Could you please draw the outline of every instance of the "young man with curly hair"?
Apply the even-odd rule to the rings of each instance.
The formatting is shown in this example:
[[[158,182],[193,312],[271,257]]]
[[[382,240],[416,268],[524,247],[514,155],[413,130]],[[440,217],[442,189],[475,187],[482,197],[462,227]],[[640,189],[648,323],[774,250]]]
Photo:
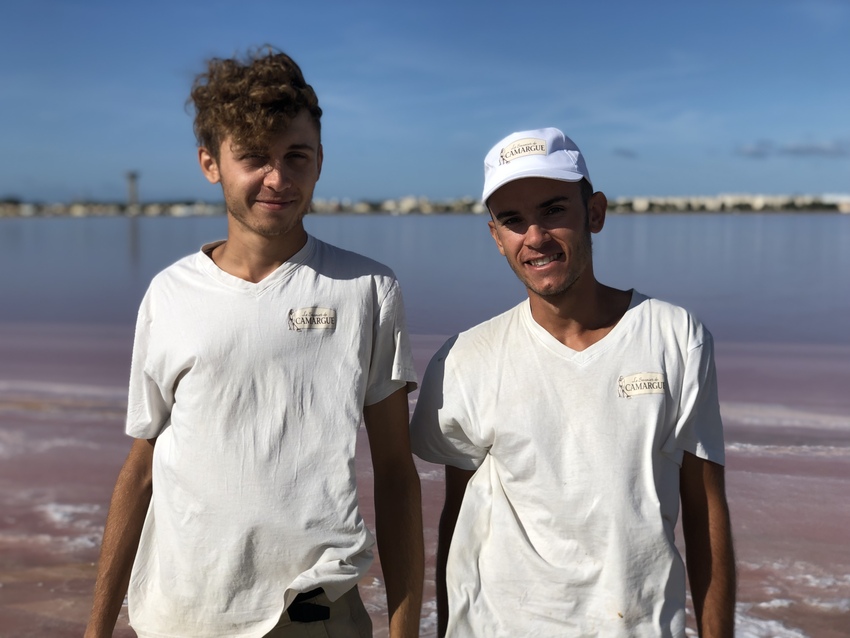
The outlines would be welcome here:
[[[356,436],[362,416],[368,434],[374,473],[377,531],[392,636],[418,636],[423,570],[420,484],[409,449],[407,392],[415,380],[399,285],[389,269],[369,259],[331,246],[307,234],[302,222],[321,172],[320,109],[315,93],[292,58],[267,47],[244,59],[212,59],[192,88],[200,167],[207,180],[222,187],[228,215],[227,237],[172,265],[153,279],[139,310],[131,371],[126,432],[136,439],[118,477],[106,523],[88,637],[111,635],[126,591],[132,628],[142,637],[371,636],[371,622],[355,586],[371,564],[374,540],[359,514],[354,469]]]

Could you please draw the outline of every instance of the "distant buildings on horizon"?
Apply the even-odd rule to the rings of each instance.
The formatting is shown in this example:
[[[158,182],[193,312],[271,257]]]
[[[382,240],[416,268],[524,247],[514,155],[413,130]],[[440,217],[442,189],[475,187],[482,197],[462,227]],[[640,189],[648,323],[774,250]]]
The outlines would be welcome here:
[[[618,213],[712,212],[764,212],[829,211],[850,214],[850,194],[794,195],[722,194],[714,196],[657,196],[619,197],[609,200],[609,212]],[[224,215],[224,202],[187,201],[137,203],[123,202],[97,202],[47,203],[27,202],[8,197],[0,200],[0,217],[167,216],[179,217]],[[313,199],[313,211],[317,214],[484,214],[486,210],[479,200],[469,197],[435,202],[426,197],[407,197],[377,201],[354,201],[343,199]]]

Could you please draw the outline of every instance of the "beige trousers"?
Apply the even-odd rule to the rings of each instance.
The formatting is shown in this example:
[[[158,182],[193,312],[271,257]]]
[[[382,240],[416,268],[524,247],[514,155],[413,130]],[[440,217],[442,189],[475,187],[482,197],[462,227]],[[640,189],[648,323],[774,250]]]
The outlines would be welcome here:
[[[323,592],[308,602],[329,607],[331,616],[326,620],[307,623],[295,622],[290,620],[288,613],[284,612],[279,623],[267,634],[265,638],[372,638],[372,623],[355,586],[335,602],[331,602]]]

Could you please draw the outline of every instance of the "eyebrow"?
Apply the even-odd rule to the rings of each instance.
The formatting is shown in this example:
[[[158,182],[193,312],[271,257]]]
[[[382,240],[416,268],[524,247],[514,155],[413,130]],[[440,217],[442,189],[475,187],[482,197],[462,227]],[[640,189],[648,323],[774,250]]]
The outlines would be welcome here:
[[[296,143],[289,146],[286,150],[309,150],[315,152],[317,149],[317,147],[307,143]]]
[[[558,195],[537,205],[537,208],[540,209],[546,208],[556,203],[563,202],[569,202],[571,197],[564,195]]]
[[[536,206],[538,210],[547,208],[555,203],[564,202],[569,202],[571,197],[564,195],[558,195],[540,203]],[[497,221],[501,221],[505,218],[518,214],[518,211],[510,210],[502,211],[494,215],[494,216]]]
[[[257,148],[249,147],[232,147],[232,152],[236,155],[259,154],[263,155],[268,154],[269,150],[268,148],[256,147]],[[294,143],[286,148],[287,152],[294,150],[305,150],[313,152],[317,152],[317,147],[307,143]]]

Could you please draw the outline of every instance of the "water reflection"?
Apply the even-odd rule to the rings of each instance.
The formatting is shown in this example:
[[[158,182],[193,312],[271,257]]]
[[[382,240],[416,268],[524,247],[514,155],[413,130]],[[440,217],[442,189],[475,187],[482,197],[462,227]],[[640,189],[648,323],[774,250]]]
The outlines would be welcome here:
[[[692,308],[721,340],[739,340],[850,343],[847,326],[850,309],[850,216],[822,214],[703,215],[610,215],[603,232],[594,237],[596,271],[601,281],[623,288],[632,287]],[[205,242],[225,237],[226,220],[220,218],[175,218],[0,219],[0,321],[129,323],[152,275]],[[411,329],[418,333],[450,334],[505,310],[523,298],[524,292],[492,243],[483,216],[310,216],[307,229],[323,240],[363,253],[390,265],[402,281]]]

